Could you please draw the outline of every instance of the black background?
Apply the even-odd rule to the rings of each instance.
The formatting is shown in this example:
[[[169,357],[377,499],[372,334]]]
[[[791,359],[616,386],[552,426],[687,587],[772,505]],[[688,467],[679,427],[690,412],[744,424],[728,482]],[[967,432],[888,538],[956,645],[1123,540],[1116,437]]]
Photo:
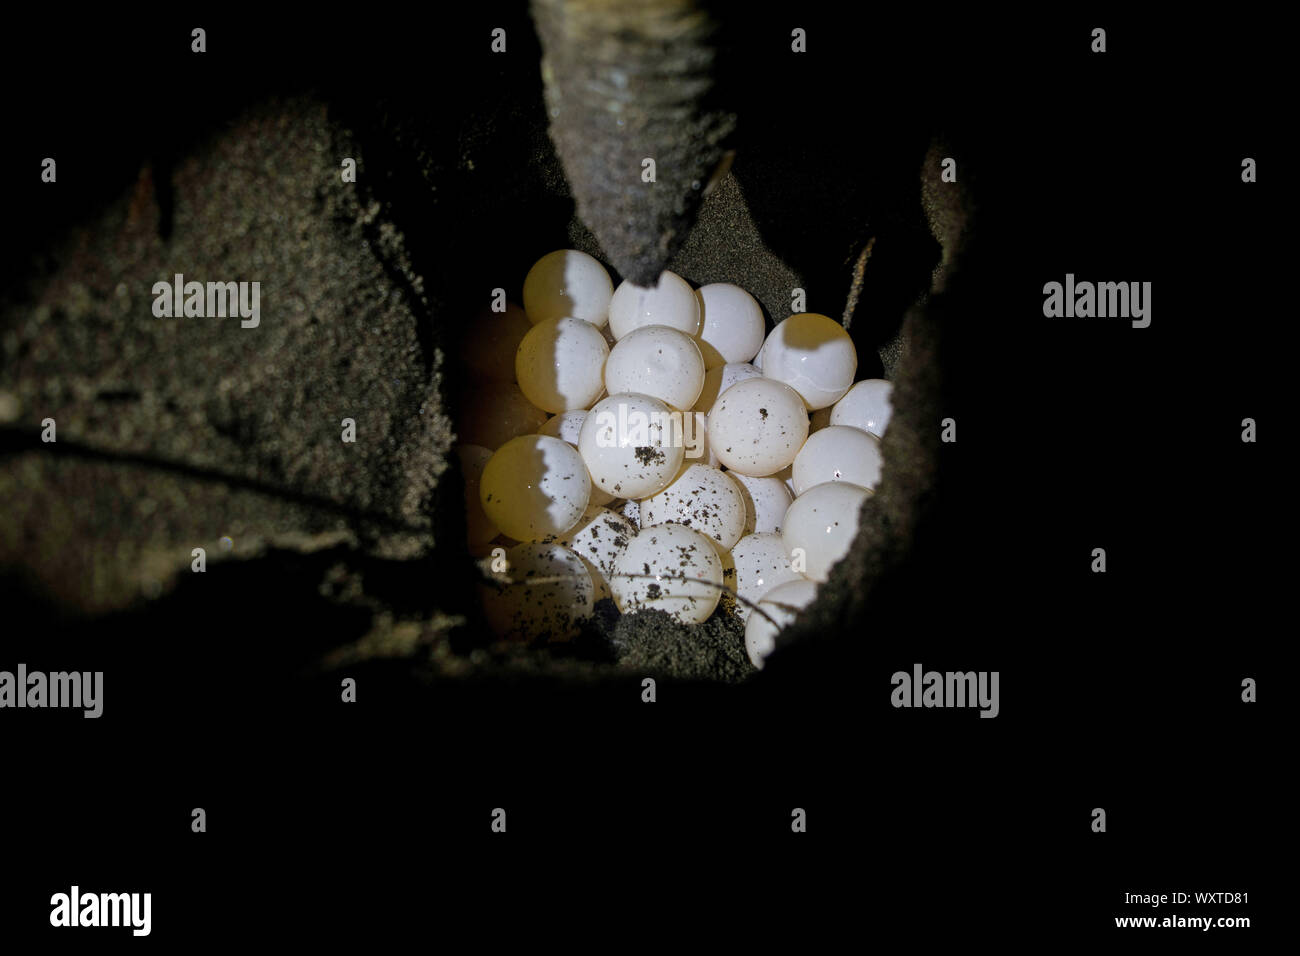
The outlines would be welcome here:
[[[1100,10],[1016,19],[958,18],[931,11],[911,22],[800,6],[792,11],[745,12],[780,135],[796,135],[802,112],[844,114],[834,136],[814,125],[810,149],[868,149],[874,112],[925,111],[970,149],[980,213],[976,309],[968,318],[956,405],[960,441],[945,449],[947,538],[917,603],[885,613],[843,664],[735,693],[662,685],[653,708],[631,692],[519,686],[502,693],[429,689],[390,673],[382,697],[342,708],[335,684],[303,680],[272,658],[214,665],[201,650],[225,628],[328,628],[328,617],[288,622],[272,602],[217,622],[202,608],[178,609],[168,652],[59,621],[10,619],[2,661],[55,670],[100,660],[107,673],[105,717],[9,710],[1,718],[0,933],[79,947],[388,938],[413,929],[439,944],[464,929],[486,944],[517,928],[539,945],[595,937],[603,948],[642,939],[689,945],[688,925],[706,919],[711,943],[786,923],[814,950],[899,937],[987,942],[1097,938],[1107,944],[1245,947],[1263,942],[1278,837],[1279,713],[1286,690],[1277,602],[1288,556],[1278,449],[1290,325],[1282,163],[1278,31],[1264,21],[1150,23]],[[482,8],[420,22],[365,9],[276,20],[268,11],[102,20],[47,16],[6,36],[8,270],[132,181],[142,155],[180,148],[270,89],[424,84],[430,98],[450,96],[476,74],[534,76],[535,62],[491,60],[489,30],[530,31],[522,10]],[[889,675],[920,660],[927,668],[1001,671],[1001,716],[890,708]],[[76,883],[88,890],[153,892],[153,944],[113,930],[49,933],[49,896]],[[1044,319],[1042,286],[1070,272],[1080,279],[1153,283],[1153,323]],[[1116,930],[1112,917],[1154,912],[1122,904],[1124,892],[1218,891],[1249,891],[1250,907],[1181,907],[1183,915],[1250,915],[1250,930]],[[39,158],[60,156],[57,197],[39,183]],[[789,60],[790,27],[809,30],[807,61]],[[206,27],[209,53],[189,53],[192,26]],[[507,808],[509,834],[490,833],[491,808]],[[1242,157],[1258,159],[1260,183],[1241,183]],[[1259,421],[1259,444],[1240,442],[1241,418]],[[1090,54],[1090,30],[1107,28],[1109,52]],[[1258,679],[1261,702],[1242,704],[1240,681]],[[808,833],[790,833],[791,807],[808,810]],[[1092,548],[1107,548],[1108,573],[1089,572]],[[194,806],[208,810],[208,833],[189,832]],[[1107,809],[1108,832],[1090,832],[1092,807]],[[870,95],[827,97],[848,86]]]

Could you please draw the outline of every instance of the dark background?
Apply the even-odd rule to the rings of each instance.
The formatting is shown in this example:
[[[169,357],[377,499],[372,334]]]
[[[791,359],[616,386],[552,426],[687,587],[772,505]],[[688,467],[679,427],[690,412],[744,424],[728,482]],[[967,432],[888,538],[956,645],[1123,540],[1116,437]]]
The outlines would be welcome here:
[[[384,693],[340,708],[336,683],[301,679],[288,661],[212,659],[203,648],[222,628],[205,607],[175,610],[173,648],[19,612],[4,626],[5,662],[39,667],[62,643],[110,666],[104,719],[61,712],[4,712],[2,932],[85,946],[133,941],[123,930],[48,935],[49,895],[69,888],[152,891],[155,946],[210,940],[379,938],[413,929],[439,942],[459,928],[486,940],[519,924],[540,944],[617,928],[605,945],[641,937],[685,942],[685,923],[705,917],[727,935],[788,922],[812,941],[877,939],[1068,940],[1247,947],[1269,933],[1264,901],[1275,864],[1282,683],[1276,606],[1287,553],[1281,509],[1281,399],[1290,323],[1279,222],[1284,196],[1273,30],[1265,23],[1147,23],[1102,11],[1015,20],[928,15],[913,22],[802,7],[789,13],[744,12],[764,119],[741,118],[775,139],[802,135],[813,174],[820,151],[869,153],[874,129],[907,116],[952,135],[978,171],[979,232],[969,261],[955,407],[960,441],[945,452],[944,541],[919,555],[917,572],[844,661],[815,660],[795,677],[737,690],[662,685],[652,708],[621,685],[594,690],[547,684],[429,691],[401,672],[375,671]],[[470,83],[537,83],[528,22],[516,6],[417,23],[364,10],[279,23],[271,14],[36,22],[6,32],[7,272],[133,181],[141,156],[176,152],[270,90],[317,89],[351,103],[396,89],[437,102]],[[927,668],[1001,671],[1001,715],[891,709],[888,677],[920,660]],[[1152,282],[1153,322],[1044,319],[1041,287],[1070,271],[1079,279]],[[1252,906],[1180,908],[1183,915],[1250,915],[1252,930],[1115,930],[1113,916],[1167,913],[1122,905],[1123,892],[1249,891]],[[257,589],[237,627],[310,633],[331,621],[293,618]],[[42,190],[36,170],[43,155],[60,156],[57,198]],[[505,25],[518,56],[490,59],[488,32]],[[810,31],[807,62],[786,59],[792,25]],[[191,26],[208,29],[208,54],[189,54]],[[1109,53],[1088,53],[1092,26],[1107,27]],[[1258,159],[1260,183],[1241,184],[1241,157]],[[507,808],[509,834],[489,832],[491,808]],[[1089,573],[1091,549],[1107,548],[1108,574]],[[1258,420],[1260,443],[1240,443],[1240,420]],[[788,832],[794,806],[808,810],[809,833]],[[1239,701],[1245,676],[1260,681],[1260,703]],[[208,834],[190,833],[189,811],[207,809]],[[1090,832],[1092,807],[1107,809],[1108,833]]]

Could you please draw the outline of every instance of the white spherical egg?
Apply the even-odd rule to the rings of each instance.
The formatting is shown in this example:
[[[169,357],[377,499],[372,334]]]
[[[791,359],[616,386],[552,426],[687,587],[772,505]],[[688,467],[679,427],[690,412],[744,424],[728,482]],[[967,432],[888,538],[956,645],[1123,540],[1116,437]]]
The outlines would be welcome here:
[[[669,614],[680,623],[700,623],[710,616],[720,600],[723,571],[722,563],[713,543],[699,532],[680,524],[667,524],[641,530],[616,560],[614,577],[610,582],[618,608],[625,613],[643,609],[659,609]]]
[[[609,394],[634,393],[649,395],[676,409],[689,409],[694,405],[702,387],[705,373],[703,359],[695,339],[675,329],[663,326],[645,326],[634,330],[618,340],[604,365],[604,382]]]
[[[476,381],[515,382],[515,354],[519,345],[532,326],[522,308],[508,303],[505,311],[500,313],[487,309],[474,318],[461,341],[460,355],[470,378]]]
[[[538,434],[558,438],[577,448],[582,426],[588,414],[586,410],[577,409],[559,413],[546,421],[538,430]],[[601,489],[593,483],[589,502],[589,506],[602,506],[609,505],[617,499]]]
[[[744,499],[734,480],[718,469],[702,463],[687,463],[664,489],[641,501],[642,528],[647,528],[670,522],[682,524],[709,536],[723,549],[730,549],[740,538],[744,531],[745,515]]]
[[[701,329],[699,336],[701,350],[709,369],[729,363],[746,363],[753,359],[763,344],[765,335],[765,321],[759,303],[745,290],[731,283],[713,283],[702,286],[696,293],[701,302]]]
[[[580,556],[587,564],[597,590],[596,600],[613,595],[608,584],[613,574],[617,557],[637,534],[637,528],[617,513],[607,508],[594,506],[588,508],[574,528],[559,537],[556,542],[570,549]]]
[[[529,330],[515,355],[515,376],[525,397],[543,411],[556,412],[569,411],[590,406],[604,387],[602,372],[610,349],[601,333],[594,325],[580,319],[548,319]]]
[[[892,383],[882,379],[868,379],[855,383],[831,410],[830,424],[855,427],[882,438],[892,415]]]
[[[795,567],[800,569],[806,577],[819,582],[826,581],[832,567],[847,553],[858,529],[858,518],[861,505],[873,493],[866,488],[841,481],[818,484],[795,499],[787,512],[782,533],[786,548]]]
[[[487,516],[482,507],[479,490],[482,473],[493,452],[485,447],[463,444],[456,448],[460,463],[464,487],[466,514],[467,544],[472,549],[477,550],[497,536],[500,531]]]
[[[635,329],[651,325],[661,325],[676,329],[692,337],[698,335],[700,328],[700,303],[690,285],[675,273],[665,270],[654,287],[641,287],[624,280],[615,291],[609,305],[609,321],[611,330],[616,340],[620,341]]]
[[[516,356],[516,376],[520,388],[533,405],[553,413],[586,408],[595,402],[603,387],[602,373],[610,350],[598,329],[589,322],[574,318],[549,319],[534,325],[519,345]]]
[[[730,363],[706,371],[703,386],[694,406],[695,410],[706,414],[710,412],[719,395],[738,382],[751,378],[763,377],[761,371],[750,364],[742,363]]]
[[[591,484],[582,456],[572,446],[556,438],[534,434],[511,439],[495,452],[484,469],[480,482],[480,498],[487,517],[507,536],[521,542],[538,541],[550,535],[562,535],[579,521],[589,504]]]
[[[576,250],[558,250],[542,257],[530,269],[526,276],[523,289],[524,309],[530,321],[535,324],[557,318],[568,317],[584,320],[598,327],[606,324],[613,291],[612,281],[603,265],[593,257]]]
[[[709,415],[709,440],[712,451],[729,470],[757,477],[771,475],[791,464],[808,435],[809,420],[802,398],[792,388],[769,378],[750,378],[733,386],[720,396]]]
[[[794,497],[792,492],[783,481],[775,476],[753,477],[736,472],[728,472],[740,489],[746,509],[745,534],[780,533],[783,527],[784,518]]]
[[[487,572],[480,588],[484,616],[492,631],[500,638],[525,641],[567,641],[578,633],[583,619],[591,616],[595,589],[586,565],[576,553],[558,544],[529,542],[513,546],[505,551],[506,568],[502,572]],[[489,558],[481,564],[487,571],[493,560]]]
[[[846,481],[874,491],[880,480],[882,458],[878,440],[874,435],[853,427],[831,425],[809,436],[793,463],[793,482],[796,495],[800,495],[816,485],[831,481]]]
[[[664,488],[681,467],[684,453],[679,437],[680,422],[674,419],[672,411],[662,401],[647,395],[625,393],[611,395],[597,403],[589,412],[580,434],[578,447],[594,485],[617,497],[644,498]]]
[[[743,620],[747,619],[753,605],[758,603],[772,589],[789,581],[801,581],[806,580],[800,573],[794,570],[786,553],[783,538],[778,534],[763,533],[744,535],[730,551],[735,569],[735,578],[733,582],[738,596],[737,613]]]
[[[778,324],[768,336],[763,346],[763,375],[791,386],[802,396],[809,410],[821,409],[838,401],[853,384],[857,366],[856,348],[846,329],[839,323],[827,316],[815,313],[800,313],[789,317]]]
[[[459,403],[460,409],[458,438],[462,443],[478,445],[495,450],[512,438],[522,435],[535,433],[547,418],[546,412],[531,403],[514,382],[494,382],[480,385],[462,394]]]
[[[781,638],[782,631],[797,617],[799,611],[811,604],[816,597],[817,587],[815,582],[807,580],[797,580],[785,583],[769,591],[759,603],[757,611],[749,616],[746,627],[745,640],[746,649],[752,664],[757,668],[763,668],[765,660],[770,654],[785,643]]]

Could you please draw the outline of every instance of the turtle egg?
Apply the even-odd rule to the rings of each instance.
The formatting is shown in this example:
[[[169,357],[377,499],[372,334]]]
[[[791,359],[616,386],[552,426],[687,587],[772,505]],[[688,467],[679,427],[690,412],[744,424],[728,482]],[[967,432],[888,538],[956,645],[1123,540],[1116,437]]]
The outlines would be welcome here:
[[[674,409],[691,409],[700,393],[705,375],[704,361],[696,341],[684,333],[672,328],[656,325],[636,328],[618,340],[604,365],[605,386],[610,394],[637,393],[656,397]]]
[[[595,326],[584,320],[566,317],[546,320],[535,324],[519,345],[515,361],[517,382],[531,404],[552,413],[586,408],[596,401],[603,387],[602,374],[609,351],[604,338]]]
[[[619,514],[607,508],[595,506],[588,508],[574,527],[558,538],[556,542],[574,551],[586,564],[596,590],[596,599],[611,596],[609,582],[614,572],[616,559],[636,535],[638,529]]]
[[[557,544],[528,542],[515,545],[505,551],[505,570],[487,575],[480,587],[484,616],[496,636],[508,639],[566,641],[576,635],[583,619],[592,615],[594,587],[587,567],[576,552]]]
[[[874,435],[853,427],[831,425],[810,435],[793,462],[794,492],[799,495],[816,485],[831,481],[846,481],[874,491],[880,480],[882,458],[878,440]]]
[[[781,633],[795,618],[800,610],[812,603],[816,596],[818,586],[811,580],[796,580],[784,583],[769,591],[759,603],[757,610],[763,613],[751,613],[747,621],[745,633],[745,646],[752,664],[757,668],[763,668],[765,658],[783,644]]]
[[[702,463],[687,463],[665,488],[641,502],[642,528],[673,522],[688,526],[709,536],[723,549],[730,549],[740,538],[744,531],[745,517],[744,499],[734,480],[718,469]]]
[[[892,384],[885,379],[866,379],[853,385],[831,410],[830,424],[855,427],[871,433],[882,438],[892,415]]]
[[[754,358],[764,341],[765,321],[759,303],[744,289],[729,283],[713,283],[702,286],[697,292],[701,305],[701,330],[699,334],[700,346],[708,369],[730,363],[745,363]]]
[[[806,580],[800,573],[794,570],[786,553],[782,536],[778,534],[762,533],[742,536],[730,551],[735,569],[734,585],[738,596],[737,613],[743,621],[748,617],[752,607],[774,588],[789,581],[801,581]]]
[[[559,413],[546,421],[538,430],[538,434],[558,438],[577,448],[579,435],[588,413],[583,408]],[[592,484],[589,506],[604,506],[616,501],[615,497]]]
[[[808,436],[809,420],[802,398],[791,388],[766,376],[739,382],[721,395],[708,415],[710,449],[729,470],[757,477],[771,475],[791,464]]]
[[[662,401],[647,395],[622,393],[607,396],[591,408],[580,432],[578,449],[595,486],[616,497],[643,498],[658,492],[672,480],[682,464],[684,452],[678,434],[681,425],[674,423],[674,414]]]
[[[746,513],[745,534],[764,533],[781,533],[784,519],[794,496],[783,480],[775,476],[761,477],[752,477],[736,472],[727,472],[739,487],[745,502]]]
[[[606,324],[613,291],[612,282],[603,265],[593,257],[576,250],[558,250],[544,256],[533,265],[526,276],[523,289],[524,309],[533,324],[564,317],[570,317],[586,321],[598,327]]]
[[[559,439],[541,435],[524,435],[510,440],[495,452],[484,468],[480,482],[480,497],[485,514],[507,537],[523,542],[540,540],[549,535],[562,535],[577,523],[589,505],[591,482],[582,457],[575,448]]]
[[[732,363],[710,369],[706,372],[703,386],[694,406],[695,410],[706,414],[710,412],[718,397],[734,384],[749,378],[762,377],[761,371],[752,365],[744,363]]]
[[[515,382],[515,353],[531,325],[523,309],[510,303],[503,313],[485,310],[474,318],[461,341],[461,354],[469,378],[477,381]]]
[[[690,285],[675,273],[665,270],[654,287],[641,287],[624,280],[616,290],[609,304],[609,324],[615,339],[620,341],[633,330],[644,326],[657,325],[668,326],[693,337],[699,334],[700,326],[700,303]]]
[[[711,540],[695,530],[679,524],[666,524],[642,530],[616,559],[614,576],[610,583],[618,608],[625,613],[643,609],[664,610],[680,623],[697,623],[705,621],[714,611],[720,599],[723,570],[722,562]]]
[[[839,323],[827,316],[815,313],[800,313],[789,317],[778,324],[767,337],[762,349],[762,372],[764,376],[787,384],[802,396],[809,410],[815,410],[834,404],[853,386],[857,365],[856,349],[846,329]]]
[[[796,498],[788,510],[784,521],[783,538],[793,564],[809,578],[819,582],[826,581],[832,567],[847,553],[856,534],[861,504],[873,494],[870,490],[844,481],[834,481],[816,485]]]

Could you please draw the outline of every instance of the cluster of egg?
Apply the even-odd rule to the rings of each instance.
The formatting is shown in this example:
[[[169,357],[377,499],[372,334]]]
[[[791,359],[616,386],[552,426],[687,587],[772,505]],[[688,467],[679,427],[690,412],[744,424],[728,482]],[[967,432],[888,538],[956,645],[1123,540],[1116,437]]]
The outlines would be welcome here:
[[[815,313],[792,314],[765,336],[765,320],[756,299],[735,285],[720,282],[695,289],[675,273],[665,271],[654,288],[612,283],[601,262],[576,250],[559,250],[540,259],[526,275],[522,305],[483,313],[469,330],[461,353],[472,389],[462,398],[459,451],[465,482],[470,551],[485,560],[484,609],[489,624],[503,638],[570,639],[601,597],[611,597],[621,612],[662,609],[684,625],[703,622],[723,603],[746,620],[746,647],[755,667],[776,647],[780,630],[806,605],[855,537],[859,507],[880,480],[879,440],[890,418],[890,383],[880,380],[854,381],[858,362],[853,342],[839,322]]]

